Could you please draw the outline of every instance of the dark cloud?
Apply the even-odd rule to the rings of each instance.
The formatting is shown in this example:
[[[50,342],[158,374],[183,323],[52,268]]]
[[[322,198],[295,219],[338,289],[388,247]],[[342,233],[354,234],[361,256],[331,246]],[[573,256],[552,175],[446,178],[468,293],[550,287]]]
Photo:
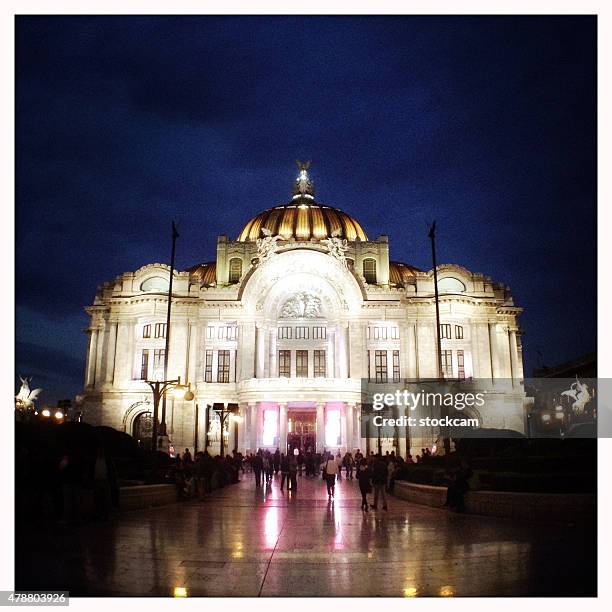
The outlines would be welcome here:
[[[16,18],[17,153],[17,337],[22,341],[40,326],[39,354],[18,344],[18,366],[52,380],[64,373],[61,392],[79,392],[80,378],[74,366],[53,357],[52,351],[84,363],[83,306],[91,302],[97,284],[149,262],[168,260],[168,223],[174,216],[182,226],[177,260],[182,267],[214,257],[217,234],[235,236],[252,214],[287,199],[294,174],[293,159],[311,158],[319,199],[357,216],[370,236],[389,234],[393,258],[428,268],[427,222],[438,219],[440,260],[460,263],[511,285],[516,303],[527,308],[523,317],[526,370],[536,365],[536,347],[551,364],[595,347],[596,195],[596,19],[584,17],[21,17]]]

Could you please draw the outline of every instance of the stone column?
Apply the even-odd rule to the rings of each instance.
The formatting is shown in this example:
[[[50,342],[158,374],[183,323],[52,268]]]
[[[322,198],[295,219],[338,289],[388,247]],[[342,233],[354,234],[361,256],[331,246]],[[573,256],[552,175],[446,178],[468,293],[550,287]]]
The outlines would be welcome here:
[[[350,452],[354,452],[354,404],[346,404],[346,432],[347,432],[345,445]]]
[[[326,378],[332,378],[336,377],[335,371],[334,348],[333,331],[328,329],[327,332],[326,359]]]
[[[347,415],[347,406],[343,403],[340,413],[340,422],[341,442],[340,446],[346,450],[348,447],[348,438]]]
[[[287,403],[278,403],[279,413],[279,429],[278,427],[279,434],[279,447],[281,452],[286,452],[287,446]]]
[[[347,331],[345,323],[340,323],[336,340],[338,368],[338,376],[341,378],[348,378],[348,365],[347,342]]]
[[[196,379],[198,350],[198,328],[197,324],[191,323],[189,324],[188,337],[189,340],[187,358],[186,378],[185,383],[195,383]]]
[[[112,384],[114,379],[116,345],[117,335],[117,322],[115,321],[109,323],[109,328],[106,355],[105,377],[104,379],[106,383]]]
[[[324,449],[325,445],[325,402],[318,402],[316,405],[316,441],[317,451],[320,452]]]
[[[265,378],[265,327],[258,325],[256,327],[256,378]]]
[[[522,378],[520,371],[516,334],[516,330],[510,328],[509,333],[510,356],[511,364],[511,373],[514,387],[514,381]]]
[[[278,353],[277,348],[277,337],[278,331],[276,327],[270,329],[270,353],[269,358],[270,364],[268,376],[272,378],[278,377],[278,372],[277,357]]]
[[[96,360],[97,340],[98,330],[90,328],[88,331],[89,338],[88,351],[86,365],[86,375],[85,386],[87,387],[95,385],[95,370]]]
[[[411,322],[406,326],[405,331],[407,338],[406,345],[407,357],[406,361],[407,365],[407,377],[410,379],[418,379],[418,363],[416,345],[416,341],[415,324]]]
[[[249,431],[251,448],[252,452],[256,452],[258,448],[258,433],[259,425],[258,420],[259,412],[257,403],[249,403],[250,423],[250,429]]]
[[[499,362],[499,354],[497,342],[497,335],[496,331],[497,325],[494,323],[489,323],[488,327],[489,329],[489,347],[491,363],[491,373],[492,379],[498,378],[500,377]]]

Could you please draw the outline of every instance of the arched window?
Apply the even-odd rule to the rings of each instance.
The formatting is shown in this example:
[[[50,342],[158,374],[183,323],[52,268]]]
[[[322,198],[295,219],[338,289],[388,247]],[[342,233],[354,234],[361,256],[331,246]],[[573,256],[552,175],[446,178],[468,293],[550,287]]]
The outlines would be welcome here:
[[[367,258],[363,260],[363,275],[365,279],[368,284],[376,284],[376,260],[372,258]]]
[[[229,264],[229,283],[238,283],[242,275],[242,260],[239,258],[231,258]]]
[[[169,287],[169,283],[167,279],[158,276],[154,276],[147,279],[142,283],[140,287],[141,291],[148,292],[167,292]]]
[[[438,283],[438,291],[441,293],[461,293],[466,291],[466,287],[459,279],[452,277],[446,277],[439,280]]]

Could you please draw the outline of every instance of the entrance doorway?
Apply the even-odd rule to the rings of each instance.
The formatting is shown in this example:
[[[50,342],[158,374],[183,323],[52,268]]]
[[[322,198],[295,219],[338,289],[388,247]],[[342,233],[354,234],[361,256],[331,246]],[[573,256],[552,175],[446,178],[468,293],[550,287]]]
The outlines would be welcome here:
[[[316,413],[311,411],[292,411],[288,412],[287,435],[287,452],[292,454],[295,448],[304,453],[309,451],[316,452]]]
[[[134,419],[132,435],[140,447],[150,451],[152,443],[153,420],[151,412],[142,412]]]

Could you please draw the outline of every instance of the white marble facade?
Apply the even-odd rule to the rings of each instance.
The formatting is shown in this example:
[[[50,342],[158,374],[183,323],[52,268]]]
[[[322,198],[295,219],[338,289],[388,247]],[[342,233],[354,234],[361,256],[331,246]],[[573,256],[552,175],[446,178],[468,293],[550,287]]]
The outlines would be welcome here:
[[[234,242],[221,235],[217,241],[217,259],[174,274],[168,375],[190,385],[196,397],[191,401],[167,397],[167,424],[170,440],[179,448],[218,449],[219,432],[210,405],[224,403],[238,406],[241,419],[230,421],[226,448],[252,451],[261,447],[285,447],[294,414],[311,415],[317,448],[365,449],[375,443],[360,437],[361,379],[385,375],[389,378],[431,379],[437,376],[433,272],[389,260],[389,244],[386,235],[369,241],[358,223],[346,214],[316,202],[310,182],[305,187],[297,181],[292,201],[256,216]],[[98,287],[94,303],[86,309],[90,316],[84,392],[79,398],[86,421],[142,435],[153,397],[144,379],[162,379],[169,265],[150,264]],[[515,306],[507,287],[457,265],[439,265],[438,272],[443,351],[445,375],[450,378],[473,377],[504,399],[503,408],[480,415],[484,427],[525,430],[522,354],[518,319],[521,309]],[[406,453],[406,439],[384,441],[387,447]],[[424,438],[410,441],[414,451],[434,442]],[[328,428],[336,429],[330,442]]]

